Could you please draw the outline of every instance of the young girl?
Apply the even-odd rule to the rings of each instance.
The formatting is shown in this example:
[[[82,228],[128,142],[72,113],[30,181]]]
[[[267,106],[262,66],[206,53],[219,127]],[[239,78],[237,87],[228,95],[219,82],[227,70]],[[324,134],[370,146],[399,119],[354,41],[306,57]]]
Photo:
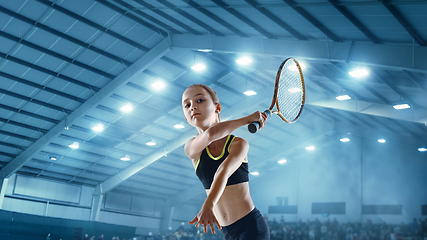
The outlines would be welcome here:
[[[184,149],[186,154],[191,160],[195,168],[196,172],[206,191],[207,197],[200,211],[189,224],[196,223],[196,227],[203,225],[206,234],[208,225],[215,234],[214,225],[215,223],[222,232],[225,239],[260,240],[269,239],[269,230],[267,224],[259,211],[254,205],[249,192],[248,177],[248,168],[247,153],[250,146],[244,139],[230,135],[235,129],[256,121],[260,122],[260,129],[264,126],[267,117],[265,113],[256,112],[248,116],[235,120],[220,122],[220,115],[221,107],[217,94],[210,87],[200,84],[194,84],[186,89],[182,97],[182,107],[187,122],[198,130],[197,136],[187,141]]]

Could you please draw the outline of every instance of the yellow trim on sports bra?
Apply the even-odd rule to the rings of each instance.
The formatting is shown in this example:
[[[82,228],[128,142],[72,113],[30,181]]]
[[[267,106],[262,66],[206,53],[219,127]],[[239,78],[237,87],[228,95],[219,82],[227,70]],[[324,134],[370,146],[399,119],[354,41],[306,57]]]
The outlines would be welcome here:
[[[200,161],[200,157],[199,157],[196,163],[195,168],[195,173],[197,171],[197,167],[198,167]]]
[[[234,140],[235,136],[233,136],[233,139],[231,139],[230,143],[227,149],[228,152],[230,152],[231,141],[232,142]],[[228,138],[226,143],[227,145],[228,140]],[[230,136],[230,135],[229,134],[229,136]]]
[[[213,160],[218,160],[224,155],[225,151],[225,147],[227,144],[231,135],[228,135],[227,137],[226,144],[225,142],[223,150],[220,156],[215,158],[210,153],[208,147],[206,147],[207,153]],[[200,162],[200,156],[197,161],[195,167],[195,173],[197,170],[198,166]],[[231,143],[235,138],[237,136],[233,136],[233,139],[231,139],[230,143],[227,149],[228,153],[231,145]],[[242,162],[244,163],[248,163],[247,155],[243,160]]]
[[[221,155],[217,157],[213,157],[209,151],[208,147],[206,147],[206,149],[208,156],[214,160],[219,160],[224,155],[226,146],[228,142],[231,135],[229,134],[227,137],[227,139],[225,143],[221,154],[219,154]],[[234,137],[233,138],[234,140]],[[231,145],[231,142],[230,143]]]

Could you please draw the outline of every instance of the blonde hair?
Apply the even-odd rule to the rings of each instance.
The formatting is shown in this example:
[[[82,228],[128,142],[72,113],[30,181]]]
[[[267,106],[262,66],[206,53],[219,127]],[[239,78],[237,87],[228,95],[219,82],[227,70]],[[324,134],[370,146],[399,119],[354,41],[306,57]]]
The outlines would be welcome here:
[[[202,84],[193,84],[191,85],[186,89],[188,89],[194,87],[201,87],[203,88],[208,92],[212,99],[214,103],[219,103],[219,99],[217,94],[213,89],[206,85]]]

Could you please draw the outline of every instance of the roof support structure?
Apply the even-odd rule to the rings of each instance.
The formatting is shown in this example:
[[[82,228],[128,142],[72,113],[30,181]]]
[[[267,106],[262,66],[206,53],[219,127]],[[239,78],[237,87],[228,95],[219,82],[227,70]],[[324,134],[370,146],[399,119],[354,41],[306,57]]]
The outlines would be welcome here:
[[[210,12],[200,5],[191,0],[181,0],[186,3],[188,3],[187,4],[203,14],[226,28],[237,35],[241,37],[249,37],[248,35],[242,32],[241,31],[222,19]]]
[[[31,81],[27,80],[23,78],[17,77],[7,73],[1,72],[0,71],[0,76],[12,80],[10,81],[15,81],[38,89],[44,91],[49,92],[68,99],[73,100],[77,102],[84,103],[85,101],[84,99],[77,97],[49,87],[41,85]]]
[[[28,116],[38,119],[39,119],[52,123],[56,124],[60,122],[59,121],[55,119],[50,118],[37,114],[31,112],[16,108],[12,107],[2,104],[0,104],[0,109],[4,109],[9,111],[22,114]]]
[[[273,14],[254,0],[244,0],[253,7],[255,8],[271,20],[288,32],[292,35],[299,40],[307,40],[307,38],[305,37],[290,26],[274,15]]]
[[[3,203],[6,190],[8,184],[9,178],[1,178],[0,181],[0,209],[2,209],[2,205]]]
[[[360,113],[368,115],[376,116],[380,116],[392,119],[404,120],[407,121],[417,123],[427,124],[427,109],[423,108],[411,109],[412,114],[407,114],[403,112],[396,111],[391,104],[386,104],[382,102],[373,102],[368,99],[362,98],[361,96],[357,95],[355,99],[352,99],[344,101],[337,101],[334,96],[326,96],[322,94],[317,94],[311,91],[309,99],[304,104],[312,106],[317,106],[329,109],[334,109],[347,111],[355,113]],[[350,95],[355,96],[353,91],[347,91]]]
[[[403,91],[399,89],[399,88],[392,84],[387,80],[382,77],[380,77],[376,70],[371,70],[374,76],[385,84],[395,92],[401,96],[401,98],[402,98],[410,104],[415,107],[421,108],[423,107],[414,102],[413,98],[407,94]]]
[[[159,2],[169,8],[173,11],[179,14],[189,20],[193,22],[207,30],[209,32],[215,35],[219,36],[223,36],[225,35],[211,27],[202,21],[193,16],[189,14],[172,4],[165,0],[156,0]],[[137,2],[139,1],[137,0],[136,0]]]
[[[152,49],[143,56],[104,87],[80,106],[76,110],[54,127],[48,132],[10,162],[3,168],[2,174],[2,178],[9,177],[21,168],[25,163],[31,159],[37,154],[55,138],[63,133],[66,127],[71,126],[73,122],[82,117],[89,111],[94,108],[104,99],[109,97],[115,90],[117,88],[136,78],[147,68],[153,63],[170,51],[169,41],[169,37],[160,42]]]
[[[405,135],[400,132],[392,131],[381,130],[377,129],[374,131],[370,128],[355,126],[350,124],[344,123],[336,123],[334,126],[334,131],[342,132],[347,133],[351,133],[352,135],[370,139],[377,140],[379,135],[386,139],[388,143],[392,143],[396,144],[409,146],[413,147],[425,144],[427,143],[427,138],[415,138],[410,134],[405,134]]]
[[[376,69],[372,69],[370,70],[374,77],[382,82],[399,95],[403,99],[413,106],[422,109],[427,110],[427,108],[422,106],[421,106],[413,101],[412,97],[411,97],[394,85],[390,83],[389,82],[389,81],[379,76],[378,71],[374,70]],[[394,103],[381,95],[371,87],[366,84],[356,81],[357,82],[362,86],[369,91],[374,95],[380,99],[386,104],[391,105]],[[331,64],[337,68],[337,69],[343,73],[347,72],[342,68],[344,67],[339,66],[335,63]]]
[[[322,24],[301,7],[296,5],[292,0],[282,0],[286,3],[293,9],[297,12],[303,17],[317,28],[329,38],[335,42],[341,42],[342,40],[330,31]]]
[[[98,221],[99,219],[100,212],[104,196],[101,194],[93,194],[92,199],[92,203],[90,215],[90,220],[93,221]],[[100,187],[98,186],[94,189],[98,189]]]
[[[412,72],[408,71],[405,70],[404,72],[417,86],[421,88],[427,93],[427,82],[424,81],[416,77]]]
[[[414,29],[409,23],[402,15],[394,6],[390,4],[388,0],[379,0],[396,19],[405,29],[413,38],[420,46],[426,46],[426,43],[421,37]]]
[[[277,39],[277,37],[267,31],[260,26],[231,7],[227,4],[220,0],[212,0],[213,2],[234,16],[260,33],[266,37],[270,39]]]
[[[6,53],[0,52],[0,58],[2,58],[18,64],[22,65],[52,76],[72,83],[92,90],[96,92],[99,91],[99,88],[86,83],[82,82],[71,77],[69,77],[65,75],[48,69],[29,62],[25,61],[13,56],[9,55]]]
[[[165,30],[160,29],[149,23],[140,18],[139,18],[134,15],[129,13],[125,10],[105,0],[95,0],[98,2],[122,14],[123,15],[125,15],[131,19],[148,28],[155,32],[157,32],[163,36],[167,36],[167,32],[163,31]]]
[[[113,0],[117,3],[121,5],[142,17],[144,19],[146,19],[159,26],[162,27],[167,30],[171,33],[176,34],[181,34],[181,32],[164,23],[156,18],[140,10],[135,9],[135,7],[123,1],[119,0]],[[146,26],[155,31],[155,27],[147,22],[141,19],[136,16],[132,15],[129,16],[129,13],[126,12],[126,10],[118,8],[123,15],[123,13],[127,16],[133,20],[137,22],[143,26]],[[168,32],[165,32],[160,29],[158,31],[161,35],[166,36]],[[108,5],[110,8],[115,5],[110,4],[112,5]]]
[[[209,49],[216,52],[233,53],[244,53],[256,55],[265,55],[281,57],[283,58],[291,56],[301,60],[314,60],[328,62],[344,62],[350,64],[358,64],[381,67],[390,69],[405,70],[427,73],[427,47],[418,47],[414,49],[412,46],[400,45],[391,45],[364,43],[327,42],[313,41],[306,41],[275,39],[245,38],[228,36],[224,37],[208,35],[201,36],[188,34],[171,35],[171,41],[172,47],[194,49],[192,50]],[[349,55],[349,49],[351,50]]]
[[[101,49],[94,46],[89,43],[86,43],[82,41],[72,37],[57,30],[51,28],[41,23],[21,15],[1,6],[0,7],[0,12],[1,12],[10,16],[18,19],[28,24],[41,29],[59,37],[63,38],[71,42],[102,55],[110,59],[126,65],[129,66],[133,64],[128,61],[124,59],[120,58]]]
[[[100,31],[108,34],[115,38],[119,39],[124,42],[125,42],[130,45],[145,51],[149,50],[140,44],[123,36],[123,35],[116,32],[112,30],[95,23],[75,13],[56,4],[47,0],[35,0],[50,7],[62,13],[90,26]]]
[[[370,41],[376,44],[380,44],[381,42],[377,37],[368,30],[366,26],[365,26],[344,7],[340,5],[339,4],[337,0],[328,0],[331,4],[333,6],[345,17],[363,33]]]
[[[178,139],[170,144],[166,146],[166,148],[158,150],[141,160],[128,167],[119,173],[111,177],[100,184],[101,187],[98,190],[100,191],[99,194],[104,194],[112,190],[117,186],[135,174],[149,165],[162,157],[168,153],[185,144],[190,138],[194,136],[194,132],[190,131],[182,136]]]
[[[46,48],[40,46],[30,42],[23,39],[2,31],[0,31],[0,36],[16,42],[26,46],[47,54],[73,64],[80,67],[98,74],[105,77],[112,79],[114,78],[114,75],[108,73],[88,65],[75,59],[62,55],[56,52]]]
[[[2,94],[18,99],[25,101],[34,103],[35,104],[61,112],[63,112],[67,114],[69,114],[73,111],[69,109],[68,109],[52,104],[41,101],[34,98],[28,97],[24,95],[19,94],[9,91],[1,89],[0,90],[0,94]]]
[[[141,0],[133,0],[137,3],[146,8],[150,10],[156,14],[181,27],[187,31],[197,35],[201,35],[203,33],[201,33],[187,25],[181,22],[174,18],[151,5]],[[118,2],[118,0],[114,0],[117,2]]]
[[[413,109],[413,114],[411,115],[405,114],[397,111],[390,105],[375,103],[359,100],[354,100],[352,99],[344,101],[338,101],[334,98],[327,99],[312,101],[305,104],[311,105],[348,111],[361,113],[369,115],[377,116],[381,116],[387,118],[402,120],[419,123],[427,124],[427,111],[418,109],[417,110]]]
[[[373,88],[368,85],[363,83],[359,81],[354,81],[363,87],[373,95],[383,102],[384,103],[390,105],[392,104],[392,102],[386,98],[386,97],[382,95]],[[342,66],[341,66],[336,63],[332,63],[332,67],[333,66],[340,72],[344,75],[346,71],[345,70]],[[363,100],[365,99],[361,98],[359,99]],[[340,75],[342,74],[337,73]]]

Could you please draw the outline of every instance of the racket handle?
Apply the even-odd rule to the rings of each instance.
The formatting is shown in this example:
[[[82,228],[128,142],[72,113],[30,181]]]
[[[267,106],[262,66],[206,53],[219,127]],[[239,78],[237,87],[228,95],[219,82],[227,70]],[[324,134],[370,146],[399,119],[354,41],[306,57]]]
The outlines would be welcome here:
[[[260,123],[258,122],[252,122],[254,123],[250,123],[248,126],[248,128],[249,132],[254,133],[256,133],[260,126]],[[265,110],[264,113],[266,113],[267,117],[267,118],[271,116],[271,111],[269,110]]]

